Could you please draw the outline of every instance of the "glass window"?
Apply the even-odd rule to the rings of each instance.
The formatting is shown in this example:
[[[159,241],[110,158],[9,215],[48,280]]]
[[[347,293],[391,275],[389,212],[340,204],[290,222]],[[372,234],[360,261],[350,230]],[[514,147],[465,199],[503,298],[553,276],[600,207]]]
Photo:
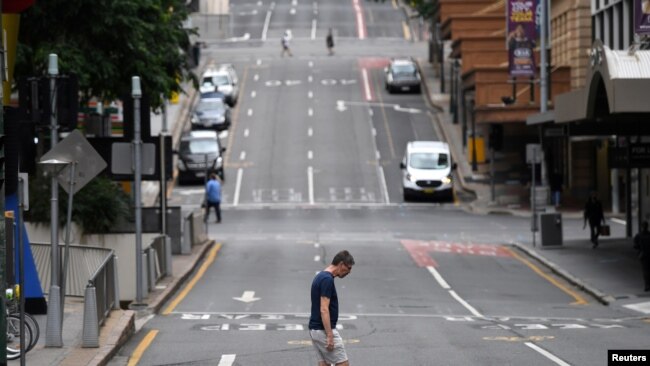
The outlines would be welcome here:
[[[214,99],[206,100],[204,99],[199,103],[197,107],[197,111],[202,112],[209,110],[221,109],[224,108],[223,100],[219,99]]]
[[[409,166],[415,169],[444,169],[449,167],[449,159],[448,154],[440,153],[412,153],[410,156]]]
[[[219,149],[218,142],[214,139],[209,139],[204,139],[181,140],[180,148],[181,154],[187,155],[188,154],[212,154],[217,153]]]
[[[229,79],[226,75],[216,75],[212,77],[212,82],[213,84],[218,86],[223,85],[228,85],[230,84],[230,80]]]
[[[415,66],[411,64],[394,64],[393,67],[393,73],[398,74],[415,74],[416,70]]]

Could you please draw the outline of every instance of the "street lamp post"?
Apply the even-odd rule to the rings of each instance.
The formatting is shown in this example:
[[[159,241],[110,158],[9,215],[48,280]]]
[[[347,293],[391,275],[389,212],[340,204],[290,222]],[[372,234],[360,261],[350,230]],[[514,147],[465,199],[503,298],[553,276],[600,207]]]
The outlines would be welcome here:
[[[60,269],[59,260],[58,231],[58,187],[57,174],[51,175],[51,272],[50,289],[48,298],[49,302],[47,317],[46,342],[46,347],[62,347],[62,321],[60,303],[61,297],[59,283],[59,273]],[[56,102],[56,79],[58,75],[58,56],[55,54],[49,54],[48,72],[50,79],[50,108],[51,148],[54,148],[58,142],[58,132]]]
[[[141,156],[142,140],[141,142],[140,100],[142,96],[142,92],[140,84],[140,78],[137,76],[132,76],[132,96],[134,100],[134,121],[133,154],[135,171],[134,174],[134,191],[135,209],[136,249],[136,302],[135,306],[139,307],[143,305],[143,264],[142,241],[142,211],[141,188],[141,175],[142,171],[141,160]]]

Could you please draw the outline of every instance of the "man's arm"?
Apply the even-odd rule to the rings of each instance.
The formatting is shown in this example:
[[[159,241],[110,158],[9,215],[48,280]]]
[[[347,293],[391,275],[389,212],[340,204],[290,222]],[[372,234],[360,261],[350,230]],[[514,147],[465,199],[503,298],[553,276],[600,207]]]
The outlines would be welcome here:
[[[320,299],[320,311],[321,319],[327,338],[327,346],[328,351],[332,351],[334,349],[333,334],[331,327],[330,318],[330,314],[329,309],[330,299],[329,297],[321,296]]]

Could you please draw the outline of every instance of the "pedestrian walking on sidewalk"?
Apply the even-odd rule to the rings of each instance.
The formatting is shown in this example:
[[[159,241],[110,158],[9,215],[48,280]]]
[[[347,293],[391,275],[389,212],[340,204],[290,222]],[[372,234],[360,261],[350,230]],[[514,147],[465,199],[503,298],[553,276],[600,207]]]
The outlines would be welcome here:
[[[644,291],[650,291],[650,232],[648,226],[648,222],[644,221],[642,224],[642,229],[634,238],[634,249],[636,249],[639,255],[639,258],[641,262],[642,270],[644,281]]]
[[[589,223],[590,231],[590,235],[591,241],[593,245],[592,248],[597,248],[599,244],[598,242],[598,238],[600,234],[601,226],[605,224],[605,219],[601,202],[599,201],[597,196],[597,192],[592,191],[585,205],[584,212],[584,220],[583,229],[585,228],[587,223]]]
[[[318,366],[334,365],[339,366],[349,366],[348,358],[340,335],[336,328],[338,317],[338,299],[334,281],[334,277],[345,278],[350,272],[355,262],[352,256],[346,249],[335,255],[330,265],[314,277],[311,287],[311,314],[309,322],[310,335],[318,360]]]
[[[211,173],[209,181],[206,184],[206,199],[204,220],[207,224],[209,216],[211,207],[214,207],[216,216],[216,222],[219,223],[221,222],[221,212],[220,208],[221,196],[221,183],[219,179],[215,173]]]
[[[329,28],[328,35],[327,33],[326,40],[326,45],[330,56],[334,54],[334,49],[333,51],[334,45],[334,40],[333,35],[332,28]]]
[[[281,43],[282,47],[281,57],[284,57],[285,53],[289,55],[288,56],[292,57],[292,54],[290,49],[291,31],[287,29],[281,39]]]

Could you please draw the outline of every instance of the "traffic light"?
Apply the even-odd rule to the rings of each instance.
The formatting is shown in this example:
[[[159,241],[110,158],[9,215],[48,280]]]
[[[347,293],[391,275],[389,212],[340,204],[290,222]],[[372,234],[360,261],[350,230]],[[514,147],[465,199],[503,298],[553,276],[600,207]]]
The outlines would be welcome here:
[[[490,148],[496,151],[502,150],[503,146],[503,125],[499,124],[491,124],[490,129],[489,142]]]
[[[51,124],[51,118],[52,112],[51,108],[52,102],[50,81],[50,77],[32,77],[19,80],[19,106],[22,119],[40,125],[47,126]],[[78,88],[78,80],[76,75],[64,75],[56,78],[56,107],[57,123],[61,132],[73,131],[77,126],[78,111],[79,107]]]

